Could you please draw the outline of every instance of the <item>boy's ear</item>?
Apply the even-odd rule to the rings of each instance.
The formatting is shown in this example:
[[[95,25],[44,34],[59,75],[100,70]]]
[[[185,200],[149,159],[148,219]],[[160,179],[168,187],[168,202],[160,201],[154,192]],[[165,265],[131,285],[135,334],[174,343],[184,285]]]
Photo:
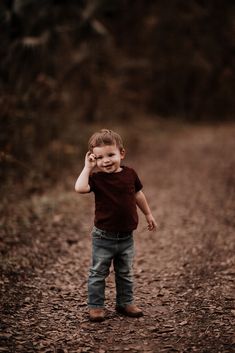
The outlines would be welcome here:
[[[121,159],[124,159],[126,152],[124,148],[120,150]]]

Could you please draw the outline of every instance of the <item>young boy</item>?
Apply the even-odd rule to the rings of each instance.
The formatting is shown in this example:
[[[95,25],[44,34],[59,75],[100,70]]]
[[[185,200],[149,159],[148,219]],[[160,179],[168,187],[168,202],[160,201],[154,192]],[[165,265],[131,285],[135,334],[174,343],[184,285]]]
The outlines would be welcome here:
[[[155,230],[157,226],[156,222],[152,214],[142,189],[142,185],[135,171],[128,167],[120,165],[125,156],[125,151],[120,135],[110,130],[103,129],[93,134],[90,139],[88,145],[88,151],[85,158],[85,165],[75,184],[75,190],[80,193],[85,193],[94,192],[95,196],[95,225],[92,232],[92,264],[90,270],[88,281],[88,296],[89,316],[91,321],[101,321],[105,320],[104,309],[105,287],[105,279],[108,275],[112,261],[115,271],[116,293],[116,311],[125,315],[132,317],[139,317],[143,315],[142,311],[133,302],[133,290],[132,267],[134,250],[133,241],[133,232],[137,227],[138,222],[137,205],[145,216],[150,231]]]

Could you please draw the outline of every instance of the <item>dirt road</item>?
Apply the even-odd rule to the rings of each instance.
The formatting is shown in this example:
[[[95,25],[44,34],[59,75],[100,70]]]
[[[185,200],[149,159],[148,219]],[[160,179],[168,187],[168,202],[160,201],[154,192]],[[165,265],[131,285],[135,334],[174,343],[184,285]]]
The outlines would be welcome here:
[[[108,277],[106,295],[107,321],[98,324],[88,322],[86,302],[86,281],[90,258],[90,232],[93,219],[93,195],[79,196],[72,190],[76,175],[67,182],[71,189],[60,185],[49,192],[16,201],[14,193],[3,199],[1,210],[2,214],[0,243],[1,257],[1,309],[0,352],[47,352],[68,353],[89,352],[95,353],[128,352],[136,353],[181,352],[235,352],[234,326],[235,322],[235,219],[234,215],[235,163],[235,125],[188,127],[161,129],[154,125],[150,127],[133,130],[132,140],[136,142],[135,154],[128,156],[127,164],[136,168],[142,180],[147,197],[159,224],[158,233],[148,233],[142,215],[136,233],[135,286],[136,302],[144,311],[144,317],[137,319],[125,318],[115,313],[114,308],[115,291],[113,273]]]

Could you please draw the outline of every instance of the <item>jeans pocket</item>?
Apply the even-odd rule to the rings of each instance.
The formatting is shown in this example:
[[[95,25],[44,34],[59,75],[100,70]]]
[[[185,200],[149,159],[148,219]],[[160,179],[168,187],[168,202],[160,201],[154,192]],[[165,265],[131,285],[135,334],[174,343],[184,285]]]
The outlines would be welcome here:
[[[91,235],[93,239],[102,239],[102,231],[96,228],[93,228]]]

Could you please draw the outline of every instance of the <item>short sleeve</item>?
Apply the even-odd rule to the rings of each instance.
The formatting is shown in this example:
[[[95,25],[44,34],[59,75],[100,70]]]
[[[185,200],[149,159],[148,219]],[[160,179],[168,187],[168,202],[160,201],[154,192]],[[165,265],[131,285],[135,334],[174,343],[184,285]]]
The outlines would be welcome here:
[[[88,182],[90,187],[90,191],[88,192],[94,192],[95,188],[94,175],[90,175],[89,177],[89,181]]]
[[[143,187],[143,186],[136,172],[133,170],[134,175],[135,179],[134,186],[135,184],[135,192],[136,192],[140,191]]]

